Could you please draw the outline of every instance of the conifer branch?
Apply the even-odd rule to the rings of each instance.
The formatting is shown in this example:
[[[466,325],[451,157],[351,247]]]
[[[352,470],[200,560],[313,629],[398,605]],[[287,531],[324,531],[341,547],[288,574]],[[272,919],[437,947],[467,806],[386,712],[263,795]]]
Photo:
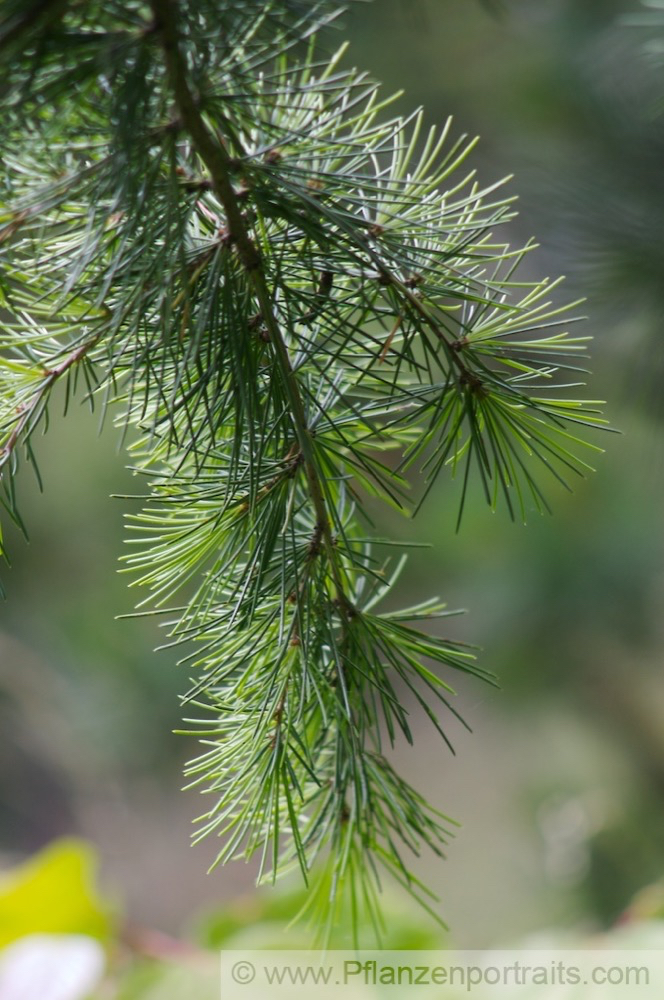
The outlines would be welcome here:
[[[149,483],[142,512],[128,516],[130,545],[123,567],[145,594],[137,612],[167,615],[168,647],[182,648],[192,684],[182,699],[203,749],[185,772],[213,803],[199,820],[197,839],[213,833],[223,841],[216,862],[260,855],[259,880],[296,866],[311,886],[311,907],[328,926],[345,893],[364,897],[371,919],[376,918],[381,866],[428,907],[429,891],[411,873],[401,853],[426,845],[441,855],[452,824],[394,772],[384,748],[415,737],[404,689],[452,750],[442,712],[460,720],[444,670],[494,681],[467,646],[436,634],[437,621],[451,613],[436,599],[399,611],[380,611],[404,563],[382,555],[394,543],[369,537],[362,518],[368,494],[403,512],[416,508],[443,470],[462,471],[460,514],[474,475],[493,509],[503,502],[513,518],[548,508],[534,466],[562,482],[591,468],[581,456],[591,445],[577,432],[605,425],[595,402],[575,397],[587,338],[568,334],[571,307],[551,301],[557,282],[523,282],[515,272],[530,246],[513,250],[493,234],[514,213],[496,184],[482,189],[463,165],[474,143],[449,139],[450,123],[424,136],[421,116],[386,118],[388,103],[365,75],[301,45],[337,15],[335,0],[249,0],[219,4],[214,0],[30,4],[34,22],[11,0],[16,16],[3,35],[13,57],[0,65],[0,88],[10,96],[0,128],[9,197],[0,211],[0,436],[7,509],[18,520],[11,456],[31,439],[55,382],[80,371],[90,397],[113,403],[123,435],[129,430],[132,468]],[[421,463],[424,496],[411,502],[406,473]],[[45,9],[62,12],[56,26]]]
[[[225,210],[230,237],[237,246],[239,254],[252,282],[262,318],[273,346],[276,363],[290,399],[294,427],[303,458],[310,495],[316,514],[316,525],[322,536],[328,561],[335,583],[339,605],[345,616],[352,613],[334,551],[334,540],[311,444],[311,436],[297,379],[271,303],[271,297],[262,268],[260,255],[250,235],[231,180],[235,167],[222,141],[216,141],[208,129],[188,82],[185,61],[181,53],[178,26],[178,10],[176,0],[151,0],[156,29],[161,36],[169,78],[182,125],[191,137],[195,148],[210,172],[213,186]]]
[[[24,402],[17,407],[16,421],[14,425],[0,450],[0,479],[2,476],[3,466],[10,460],[17,445],[22,442],[27,432],[35,423],[35,418],[39,413],[46,397],[53,387],[56,381],[66,374],[84,358],[99,340],[99,334],[85,341],[72,351],[61,362],[54,362],[53,367],[44,368],[38,388],[33,394],[29,402]]]

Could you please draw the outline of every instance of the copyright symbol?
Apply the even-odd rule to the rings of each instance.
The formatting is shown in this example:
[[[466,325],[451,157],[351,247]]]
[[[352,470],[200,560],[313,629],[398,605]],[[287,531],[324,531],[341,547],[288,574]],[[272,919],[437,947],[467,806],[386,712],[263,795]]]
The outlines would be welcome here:
[[[255,978],[256,972],[255,966],[250,961],[239,961],[234,964],[231,971],[231,975],[234,981],[239,984],[248,984]]]

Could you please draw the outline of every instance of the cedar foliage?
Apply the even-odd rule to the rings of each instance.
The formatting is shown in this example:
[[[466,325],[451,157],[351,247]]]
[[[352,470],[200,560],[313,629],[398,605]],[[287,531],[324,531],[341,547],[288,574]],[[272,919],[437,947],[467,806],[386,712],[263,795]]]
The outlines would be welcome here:
[[[445,127],[426,132],[420,111],[401,119],[365,73],[345,68],[344,48],[329,56],[330,24],[339,14],[336,2],[196,0],[90,0],[5,0],[2,4],[2,205],[0,219],[0,457],[5,512],[20,525],[14,478],[21,460],[33,462],[32,435],[47,422],[50,395],[57,382],[107,409],[127,442],[131,466],[145,483],[144,511],[129,518],[131,584],[143,590],[139,613],[160,615],[192,678],[182,703],[186,726],[198,734],[203,751],[188,767],[188,780],[207,794],[197,836],[220,836],[219,862],[259,855],[261,881],[296,866],[312,884],[308,907],[328,930],[346,891],[355,915],[364,907],[378,927],[380,872],[384,868],[426,905],[431,893],[409,870],[404,853],[426,846],[441,855],[452,824],[394,771],[388,750],[399,735],[413,741],[403,693],[409,691],[447,743],[446,718],[454,714],[452,676],[460,672],[491,680],[470,649],[439,634],[446,607],[436,599],[400,611],[381,609],[403,562],[390,540],[372,537],[367,496],[412,514],[445,468],[462,477],[461,504],[472,487],[519,519],[547,507],[538,472],[563,481],[588,469],[583,431],[602,424],[595,404],[574,396],[587,338],[567,333],[576,306],[551,302],[557,282],[523,280],[519,265],[533,247],[511,248],[496,234],[515,212],[500,183],[482,188],[466,162],[474,144]]]

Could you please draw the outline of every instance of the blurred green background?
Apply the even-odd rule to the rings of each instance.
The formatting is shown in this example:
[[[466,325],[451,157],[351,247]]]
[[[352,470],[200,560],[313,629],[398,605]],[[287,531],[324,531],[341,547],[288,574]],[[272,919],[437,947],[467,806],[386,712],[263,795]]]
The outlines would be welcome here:
[[[463,948],[506,944],[553,927],[583,933],[614,925],[636,893],[664,877],[664,468],[661,329],[664,301],[664,65],[657,58],[654,29],[629,24],[628,14],[644,8],[626,0],[511,0],[500,5],[463,0],[378,0],[354,7],[337,33],[352,40],[350,59],[384,82],[387,90],[406,89],[397,107],[405,112],[422,103],[432,125],[454,115],[453,130],[483,137],[472,162],[484,184],[514,173],[509,190],[519,196],[519,217],[503,234],[515,244],[535,236],[542,245],[525,263],[526,276],[569,275],[559,298],[587,295],[585,330],[594,335],[590,397],[609,399],[608,415],[622,435],[604,435],[596,474],[567,494],[552,481],[548,493],[555,516],[532,516],[527,528],[490,513],[478,496],[455,535],[458,486],[444,477],[415,521],[381,525],[397,537],[430,541],[432,549],[416,551],[402,580],[399,604],[435,593],[472,613],[451,623],[454,634],[484,646],[482,662],[500,677],[500,691],[464,683],[457,706],[475,731],[453,727],[455,758],[424,723],[415,750],[398,748],[399,766],[435,803],[463,824],[445,862],[423,857],[418,867],[438,894],[453,944]],[[18,482],[31,544],[11,535],[12,568],[3,575],[9,599],[0,607],[0,866],[11,864],[63,834],[82,835],[99,848],[103,880],[133,922],[179,935],[199,911],[242,899],[247,926],[257,917],[251,903],[253,868],[239,864],[206,876],[215,844],[188,845],[191,821],[202,808],[197,792],[181,793],[181,768],[196,747],[171,731],[179,725],[178,696],[189,685],[170,652],[152,654],[160,639],[154,620],[114,619],[132,610],[133,595],[116,569],[128,503],[108,496],[137,491],[111,426],[98,435],[99,415],[74,407],[64,422],[56,405],[47,435],[39,443],[44,494],[26,469]]]

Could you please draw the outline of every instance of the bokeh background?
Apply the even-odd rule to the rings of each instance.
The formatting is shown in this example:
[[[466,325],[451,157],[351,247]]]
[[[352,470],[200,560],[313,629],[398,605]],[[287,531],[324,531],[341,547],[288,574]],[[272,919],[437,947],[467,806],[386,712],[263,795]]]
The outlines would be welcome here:
[[[664,314],[664,67],[662,33],[635,20],[643,5],[623,0],[378,0],[353,7],[337,34],[352,41],[349,59],[404,95],[396,106],[405,113],[421,103],[432,125],[454,116],[453,132],[482,136],[472,164],[485,184],[512,173],[509,191],[519,195],[519,217],[503,234],[516,244],[535,236],[542,246],[527,259],[526,274],[569,277],[558,298],[587,296],[585,330],[594,336],[589,397],[609,400],[608,415],[620,434],[603,434],[596,475],[576,483],[573,495],[550,483],[553,517],[534,515],[525,527],[472,502],[456,535],[457,485],[444,477],[415,521],[383,524],[397,537],[431,541],[431,550],[417,550],[401,583],[400,604],[438,592],[452,606],[471,610],[451,624],[454,635],[482,645],[482,662],[499,676],[499,690],[468,683],[459,688],[458,706],[474,732],[453,728],[454,757],[424,723],[415,750],[398,749],[399,767],[461,826],[444,862],[425,856],[418,867],[439,895],[452,942],[464,948],[508,944],[551,929],[584,934],[612,926],[637,899],[656,900],[664,873],[664,440],[662,321]],[[13,864],[62,834],[78,834],[97,846],[104,884],[133,923],[181,935],[204,908],[231,908],[253,921],[253,868],[240,864],[206,875],[215,844],[188,845],[192,820],[202,808],[197,792],[181,793],[182,766],[196,746],[172,731],[180,725],[177,695],[188,685],[171,652],[152,653],[160,638],[153,619],[115,619],[133,608],[133,595],[116,569],[123,546],[123,515],[133,502],[108,496],[138,492],[111,426],[99,434],[99,414],[75,406],[64,421],[55,405],[48,433],[39,443],[43,495],[27,469],[18,481],[30,544],[10,532],[12,568],[2,573],[8,597],[0,607],[0,866]]]

